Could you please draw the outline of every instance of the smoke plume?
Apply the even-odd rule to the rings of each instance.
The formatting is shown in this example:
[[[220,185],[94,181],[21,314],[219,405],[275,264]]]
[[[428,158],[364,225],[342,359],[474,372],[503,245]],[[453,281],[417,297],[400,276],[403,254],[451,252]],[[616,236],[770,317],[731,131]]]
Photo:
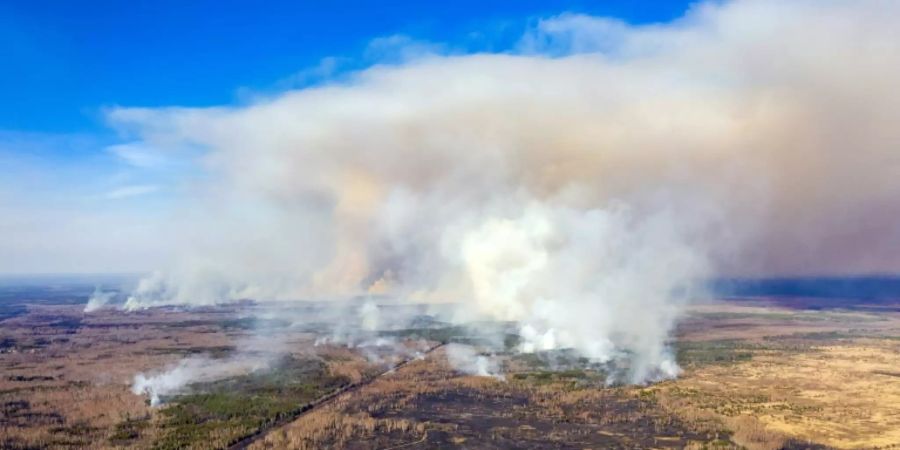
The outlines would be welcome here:
[[[185,393],[191,384],[214,381],[267,369],[272,361],[272,357],[266,357],[241,355],[240,357],[232,357],[225,360],[215,360],[204,357],[192,357],[186,358],[165,370],[147,374],[139,373],[135,375],[132,385],[132,392],[137,395],[147,395],[152,407],[162,404],[163,397]]]
[[[488,376],[503,380],[504,378],[500,370],[499,365],[495,359],[488,355],[479,354],[470,346],[459,344],[449,344],[445,348],[447,359],[450,364],[455,368],[467,374],[488,377]]]
[[[170,303],[205,304],[237,299],[278,300],[349,297],[376,294],[409,301],[460,301],[471,316],[518,322],[522,352],[569,347],[594,360],[629,359],[632,382],[675,376],[678,370],[665,344],[697,282],[716,274],[740,275],[890,272],[900,270],[900,151],[900,94],[895,79],[900,70],[900,3],[874,0],[861,2],[747,0],[699,4],[675,23],[634,26],[603,18],[567,14],[543,20],[527,31],[515,49],[503,53],[425,54],[393,65],[376,65],[333,82],[274,95],[246,105],[209,108],[118,108],[109,112],[110,122],[144,146],[178,154],[199,154],[204,176],[191,180],[179,224],[183,242],[171,265],[143,281],[127,303],[134,308]]]
[[[83,311],[86,313],[94,312],[111,304],[115,298],[117,293],[116,291],[106,291],[96,288],[89,298]]]

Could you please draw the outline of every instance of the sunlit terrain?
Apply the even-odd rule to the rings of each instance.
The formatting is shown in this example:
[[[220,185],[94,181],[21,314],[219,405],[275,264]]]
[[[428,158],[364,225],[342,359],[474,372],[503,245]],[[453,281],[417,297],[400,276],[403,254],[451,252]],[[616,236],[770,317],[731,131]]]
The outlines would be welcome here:
[[[646,385],[619,384],[610,376],[617,368],[594,363],[567,351],[518,353],[519,337],[510,325],[480,323],[474,328],[447,325],[439,319],[450,307],[376,305],[381,314],[408,317],[403,326],[384,329],[363,325],[372,302],[352,302],[340,305],[306,302],[275,306],[246,303],[191,309],[164,307],[129,313],[112,308],[83,313],[87,286],[4,287],[3,302],[22,306],[0,322],[0,352],[3,447],[254,448],[390,448],[402,445],[449,448],[605,448],[618,447],[763,449],[824,447],[847,448],[886,447],[900,443],[900,304],[843,300],[842,308],[800,309],[789,307],[799,301],[816,303],[816,298],[749,298],[709,301],[690,308],[673,341],[683,371],[677,379]]]

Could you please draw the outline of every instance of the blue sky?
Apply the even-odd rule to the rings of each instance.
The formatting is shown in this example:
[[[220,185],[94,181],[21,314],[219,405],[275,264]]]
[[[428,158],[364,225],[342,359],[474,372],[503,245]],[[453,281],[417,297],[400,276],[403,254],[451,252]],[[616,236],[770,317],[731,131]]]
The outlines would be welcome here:
[[[86,2],[15,0],[0,3],[0,55],[5,69],[0,70],[0,129],[44,133],[95,133],[103,130],[102,107],[109,106],[217,105],[240,101],[241,92],[270,89],[282,80],[329,57],[357,58],[375,38],[395,35],[465,47],[471,50],[495,50],[516,40],[529,21],[566,12],[578,12],[619,18],[632,23],[667,21],[684,13],[688,1],[498,1],[416,2],[384,1],[286,1],[258,2],[223,0],[90,1]]]

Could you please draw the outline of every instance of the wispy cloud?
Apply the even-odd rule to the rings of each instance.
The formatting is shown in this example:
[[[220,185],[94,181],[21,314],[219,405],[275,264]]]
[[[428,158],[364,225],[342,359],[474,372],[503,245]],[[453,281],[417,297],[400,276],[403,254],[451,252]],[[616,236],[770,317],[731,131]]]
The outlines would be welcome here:
[[[106,150],[122,161],[129,165],[139,168],[146,169],[151,169],[160,168],[168,164],[168,159],[161,155],[159,151],[150,147],[143,143],[137,142],[108,146]]]
[[[102,197],[111,200],[115,200],[151,194],[160,191],[161,187],[157,185],[152,185],[149,184],[145,185],[133,185],[118,187],[103,194]]]
[[[246,103],[255,103],[276,97],[287,90],[295,90],[349,81],[362,70],[374,65],[400,65],[431,56],[444,55],[463,52],[444,44],[416,38],[403,34],[394,34],[375,38],[369,41],[361,55],[357,57],[339,56],[331,56],[323,58],[316,64],[302,69],[277,81],[270,88],[242,87],[237,90],[237,97]]]
[[[374,39],[370,41],[364,54],[365,58],[382,63],[403,63],[424,57],[443,54],[447,52],[447,47],[442,44],[414,38],[401,34],[395,34]]]

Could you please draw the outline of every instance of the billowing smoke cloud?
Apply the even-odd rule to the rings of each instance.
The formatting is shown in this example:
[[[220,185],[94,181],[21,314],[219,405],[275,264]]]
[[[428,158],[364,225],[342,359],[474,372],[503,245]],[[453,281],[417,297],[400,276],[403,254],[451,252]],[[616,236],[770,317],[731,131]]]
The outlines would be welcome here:
[[[895,88],[900,62],[900,3],[889,1],[746,1],[700,4],[675,23],[637,27],[605,19],[567,14],[542,21],[526,33],[516,50],[500,54],[428,55],[396,65],[375,66],[336,83],[283,93],[245,106],[211,108],[114,109],[109,120],[150,148],[199,149],[205,173],[181,218],[185,243],[170,267],[143,281],[129,301],[130,308],[165,303],[210,303],[232,299],[336,298],[375,293],[413,301],[462,301],[473,315],[519,322],[523,352],[568,347],[596,360],[630,359],[633,382],[675,375],[678,370],[664,344],[696,282],[717,273],[733,275],[887,272],[900,270],[900,127],[900,92]]]

